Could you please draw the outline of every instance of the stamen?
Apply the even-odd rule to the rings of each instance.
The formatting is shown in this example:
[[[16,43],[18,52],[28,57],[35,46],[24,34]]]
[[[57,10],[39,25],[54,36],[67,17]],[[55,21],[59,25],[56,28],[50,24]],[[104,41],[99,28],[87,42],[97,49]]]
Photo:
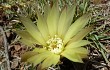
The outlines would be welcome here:
[[[48,50],[56,54],[57,54],[61,53],[64,47],[63,46],[63,40],[56,35],[54,37],[50,38],[47,42],[48,47],[47,48]]]

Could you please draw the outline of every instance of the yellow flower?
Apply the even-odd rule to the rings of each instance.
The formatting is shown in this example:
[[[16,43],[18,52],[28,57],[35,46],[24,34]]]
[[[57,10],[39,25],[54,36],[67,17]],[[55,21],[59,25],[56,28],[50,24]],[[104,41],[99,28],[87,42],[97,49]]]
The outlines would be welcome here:
[[[39,64],[40,62],[43,69],[44,68],[48,67],[52,65],[56,65],[60,60],[61,57],[65,57],[70,60],[76,62],[83,62],[82,59],[83,58],[87,57],[88,51],[86,48],[82,47],[90,43],[90,42],[86,40],[82,40],[92,29],[93,27],[85,27],[87,24],[90,18],[90,16],[89,14],[85,14],[79,18],[74,22],[72,23],[73,18],[75,13],[76,6],[68,7],[64,9],[61,11],[59,11],[59,8],[57,4],[55,3],[51,9],[49,6],[46,6],[44,10],[44,14],[41,15],[39,12],[40,11],[37,11],[38,21],[37,19],[37,24],[34,24],[29,18],[22,16],[20,16],[20,20],[26,28],[26,30],[22,31],[17,31],[18,34],[22,37],[21,41],[26,44],[30,46],[34,46],[36,44],[42,45],[42,47],[40,48],[34,47],[34,50],[28,52],[24,54],[22,59],[26,61],[34,64],[34,66]]]

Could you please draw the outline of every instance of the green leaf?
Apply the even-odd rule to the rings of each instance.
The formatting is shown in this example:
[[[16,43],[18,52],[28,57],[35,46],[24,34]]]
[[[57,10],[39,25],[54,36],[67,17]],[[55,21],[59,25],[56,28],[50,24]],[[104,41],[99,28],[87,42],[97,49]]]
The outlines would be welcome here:
[[[38,53],[30,51],[26,52],[25,53],[21,55],[21,61],[28,61],[26,60],[33,56],[38,54]]]
[[[85,28],[85,26],[88,22],[90,18],[90,14],[86,14],[82,16],[73,23],[69,28],[64,38],[64,43],[66,44],[70,39],[71,38],[77,34],[84,26]]]
[[[64,48],[67,49],[71,49],[79,47],[84,46],[88,44],[90,44],[90,42],[86,40],[81,40],[79,41],[74,42],[67,44],[68,45]]]
[[[77,52],[76,54],[73,49],[66,49],[68,50],[64,50],[61,54],[61,55],[74,62],[78,62],[82,63],[83,62],[80,56],[78,54],[77,56]]]
[[[38,65],[40,63],[50,55],[53,54],[51,52],[47,51],[43,53],[41,53],[32,57],[27,60],[27,62],[33,63],[34,66]]]
[[[43,69],[52,65],[56,65],[60,59],[60,55],[52,54],[50,56],[43,61],[42,65],[42,69]]]
[[[59,10],[57,2],[56,4],[55,2],[52,8],[48,14],[47,20],[47,24],[49,31],[50,36],[53,37],[55,34],[56,36],[57,31],[57,27],[59,16]]]
[[[93,25],[89,27],[87,27],[83,29],[75,35],[69,43],[76,42],[74,41],[82,40],[94,27],[94,25]]]
[[[35,39],[41,44],[45,46],[46,44],[41,34],[38,30],[36,25],[28,18],[23,16],[19,16],[20,20],[26,28],[30,35]]]

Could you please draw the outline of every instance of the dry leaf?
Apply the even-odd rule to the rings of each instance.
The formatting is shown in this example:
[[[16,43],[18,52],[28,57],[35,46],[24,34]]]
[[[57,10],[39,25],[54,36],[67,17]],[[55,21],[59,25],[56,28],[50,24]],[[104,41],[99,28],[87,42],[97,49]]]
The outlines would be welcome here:
[[[17,59],[13,59],[11,64],[11,68],[14,69],[18,66],[18,60]]]
[[[15,50],[18,51],[22,48],[21,47],[20,45],[14,45]]]
[[[93,0],[91,1],[95,4],[101,4],[102,0]]]

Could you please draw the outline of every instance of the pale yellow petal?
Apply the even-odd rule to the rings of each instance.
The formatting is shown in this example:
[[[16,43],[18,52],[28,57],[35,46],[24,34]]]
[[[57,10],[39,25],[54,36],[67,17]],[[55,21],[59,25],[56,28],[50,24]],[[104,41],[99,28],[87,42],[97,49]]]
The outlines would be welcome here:
[[[42,15],[40,14],[38,10],[37,9],[37,14],[38,18],[37,23],[38,28],[42,35],[45,40],[46,41],[47,41],[49,37],[48,38],[49,34],[49,33],[46,21]]]
[[[90,18],[90,14],[86,14],[82,16],[73,23],[69,28],[64,38],[64,43],[66,44],[70,39],[71,38],[77,34],[84,26],[85,28],[85,26],[88,22]]]
[[[38,30],[36,25],[28,18],[23,16],[19,16],[20,18],[20,20],[26,28],[30,35],[40,43],[40,44],[45,45],[46,45],[45,41],[42,36],[40,32]]]
[[[51,55],[51,53],[47,51],[48,52],[41,53],[32,57],[27,60],[27,62],[33,63],[34,66],[38,65],[40,63],[50,55]]]
[[[83,62],[80,56],[78,54],[77,56],[77,52],[76,54],[73,49],[66,49],[68,50],[63,50],[65,51],[61,53],[61,55],[74,62],[78,62],[82,63]]]
[[[59,16],[59,12],[58,5],[59,4],[55,3],[49,13],[47,19],[47,23],[49,31],[50,36],[53,37],[57,32],[57,27]]]
[[[26,45],[31,46],[34,44],[39,44],[41,43],[37,43],[39,42],[33,38],[26,30],[19,30],[15,32],[23,39],[18,40],[20,41]]]
[[[34,43],[31,41],[27,39],[20,39],[19,41],[26,45],[28,46],[26,47],[35,47],[35,44],[37,43]]]
[[[58,36],[60,36],[60,38],[63,32],[63,31],[66,21],[67,16],[66,18],[67,14],[67,9],[65,8],[62,12],[59,19],[58,26]]]
[[[51,8],[50,7],[47,3],[44,7],[44,19],[47,20],[47,17],[49,13]]]
[[[62,35],[60,36],[64,37],[65,35],[65,34],[70,26],[73,20],[73,18],[75,14],[76,9],[76,5],[74,5],[70,7],[67,7],[67,11],[65,23],[61,23],[63,24],[62,28],[63,27]]]
[[[77,47],[73,48],[65,48],[65,51],[69,50],[70,51],[73,53],[74,53],[80,57],[82,59],[83,58],[87,58],[87,56],[89,53],[89,52],[86,48],[82,47]]]
[[[42,64],[42,69],[43,69],[52,65],[56,65],[60,59],[60,55],[52,54],[50,55],[49,56],[49,57],[44,60]]]
[[[88,54],[88,50],[86,48],[82,47],[76,47],[78,48],[74,48],[74,52],[78,53],[80,55],[87,55]]]
[[[89,27],[87,27],[83,29],[74,36],[70,42],[69,40],[69,43],[76,42],[74,41],[82,40],[94,27],[93,25]]]
[[[38,53],[31,51],[27,51],[29,52],[25,52],[25,53],[21,55],[21,61],[24,61],[22,62],[26,61],[28,61],[26,60],[33,56],[37,55]]]
[[[32,51],[34,52],[43,53],[43,52],[47,52],[47,50],[43,48],[36,48]]]
[[[77,52],[75,53],[81,57],[79,58],[87,58],[87,57],[89,53],[89,52],[86,48],[82,47],[80,47],[72,49],[75,51],[73,52]]]
[[[68,45],[64,48],[69,49],[70,49],[79,47],[84,46],[88,44],[90,44],[90,42],[86,40],[81,40],[79,41],[74,42],[67,44]]]

